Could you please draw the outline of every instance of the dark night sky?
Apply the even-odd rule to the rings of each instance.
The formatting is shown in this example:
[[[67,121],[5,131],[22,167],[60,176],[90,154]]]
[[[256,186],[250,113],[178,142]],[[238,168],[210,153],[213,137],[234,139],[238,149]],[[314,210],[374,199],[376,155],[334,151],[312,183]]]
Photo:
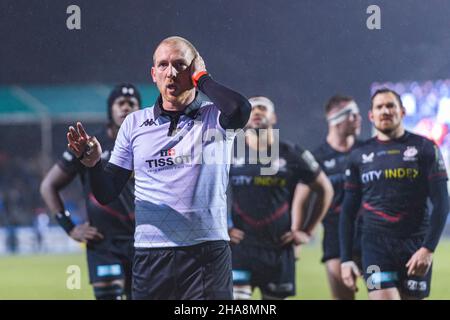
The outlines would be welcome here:
[[[346,0],[279,1],[255,0],[124,1],[84,0],[0,1],[0,84],[38,84],[104,82],[112,83],[121,81],[150,82],[149,71],[154,46],[162,39],[171,35],[181,35],[194,43],[206,61],[208,69],[217,80],[249,96],[255,94],[267,95],[276,103],[282,136],[309,148],[324,136],[325,128],[322,112],[324,103],[330,95],[339,92],[354,95],[364,114],[367,110],[370,83],[376,81],[426,80],[450,77],[450,2],[445,0],[360,1]],[[69,31],[66,27],[66,7],[75,3],[81,7],[81,31]],[[366,9],[371,3],[381,6],[381,30],[367,30],[366,25]],[[364,133],[367,137],[369,126],[366,121]]]

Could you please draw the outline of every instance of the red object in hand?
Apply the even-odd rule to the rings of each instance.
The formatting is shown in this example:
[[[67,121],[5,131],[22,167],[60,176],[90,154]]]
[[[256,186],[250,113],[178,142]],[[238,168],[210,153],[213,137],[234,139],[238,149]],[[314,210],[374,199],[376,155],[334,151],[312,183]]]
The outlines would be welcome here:
[[[205,71],[201,71],[201,72],[196,73],[192,75],[192,81],[195,87],[197,87],[198,81],[203,75],[207,75],[209,73]]]

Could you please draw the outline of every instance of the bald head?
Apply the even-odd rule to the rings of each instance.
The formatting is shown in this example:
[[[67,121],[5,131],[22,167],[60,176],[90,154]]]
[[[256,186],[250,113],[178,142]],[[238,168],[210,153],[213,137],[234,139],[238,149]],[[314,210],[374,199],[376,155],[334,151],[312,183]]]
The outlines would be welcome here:
[[[182,50],[187,50],[191,55],[192,53],[192,59],[196,56],[197,52],[197,49],[193,46],[191,42],[190,42],[184,38],[177,36],[173,36],[166,38],[159,43],[154,52],[153,57],[153,62],[155,65],[157,51],[163,46],[169,46],[181,49]]]

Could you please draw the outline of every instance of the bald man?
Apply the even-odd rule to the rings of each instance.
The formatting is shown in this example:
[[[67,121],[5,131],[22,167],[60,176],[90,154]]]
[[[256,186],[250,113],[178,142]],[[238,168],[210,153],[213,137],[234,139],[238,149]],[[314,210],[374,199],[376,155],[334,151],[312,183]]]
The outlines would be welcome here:
[[[135,255],[133,267],[133,299],[232,299],[231,256],[227,226],[226,191],[230,164],[219,159],[231,159],[232,144],[236,130],[244,127],[248,120],[251,108],[246,97],[214,81],[208,73],[203,59],[191,43],[180,37],[170,37],[162,41],[154,51],[151,75],[160,93],[154,105],[127,116],[118,134],[113,152],[108,164],[103,168],[100,163],[101,147],[97,140],[86,133],[81,123],[69,128],[68,137],[69,147],[92,173],[90,182],[94,195],[100,203],[106,204],[117,197],[125,183],[134,171],[136,206]],[[209,100],[198,93],[203,92]],[[206,161],[208,155],[212,156]]]

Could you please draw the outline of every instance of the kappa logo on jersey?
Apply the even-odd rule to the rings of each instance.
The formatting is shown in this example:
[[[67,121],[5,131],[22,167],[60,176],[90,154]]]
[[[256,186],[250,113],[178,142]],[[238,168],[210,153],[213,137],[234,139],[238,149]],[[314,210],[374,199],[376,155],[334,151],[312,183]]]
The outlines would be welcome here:
[[[414,146],[407,146],[407,148],[403,154],[404,155],[403,160],[406,161],[417,161],[417,157],[416,156],[418,153],[418,151],[416,147]]]
[[[373,162],[375,154],[373,152],[367,155],[366,154],[362,154],[362,162],[363,164],[368,163],[369,163]]]
[[[324,162],[324,166],[329,169],[331,169],[335,167],[336,165],[336,159],[332,159],[327,161],[326,159]]]
[[[150,126],[157,125],[157,123],[153,120],[155,119],[146,119],[140,126],[140,127],[145,126]]]

